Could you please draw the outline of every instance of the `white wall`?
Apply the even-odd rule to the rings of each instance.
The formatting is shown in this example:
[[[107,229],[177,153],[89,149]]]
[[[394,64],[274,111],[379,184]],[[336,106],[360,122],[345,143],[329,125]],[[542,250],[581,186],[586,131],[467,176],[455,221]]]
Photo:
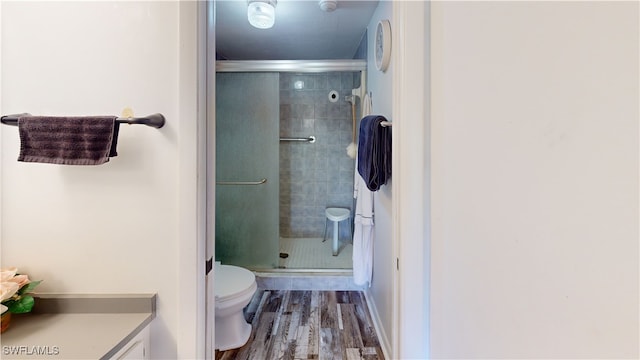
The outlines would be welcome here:
[[[392,194],[391,190],[393,178],[387,184],[381,187],[379,191],[374,192],[374,210],[375,214],[373,276],[371,287],[368,292],[368,297],[370,305],[378,316],[381,327],[378,329],[387,349],[391,350],[392,323],[393,309],[393,264],[392,219],[391,215],[392,207]],[[394,70],[394,64],[392,60],[386,72],[380,72],[375,68],[374,39],[377,23],[383,19],[391,20],[392,14],[392,3],[388,1],[381,1],[367,28],[368,38],[368,47],[367,90],[372,93],[372,113],[382,115],[393,121],[392,110],[392,78]]]
[[[124,107],[131,107],[139,117],[157,112],[165,114],[168,123],[161,129],[139,126],[123,126],[120,132],[117,157],[101,166],[64,166],[17,162],[19,143],[17,127],[0,126],[1,160],[2,266],[15,265],[34,278],[45,280],[39,287],[40,292],[96,293],[158,292],[158,315],[152,324],[152,358],[195,358],[194,338],[177,337],[181,329],[189,335],[195,332],[196,283],[195,228],[195,197],[195,160],[181,163],[183,156],[195,153],[195,105],[185,97],[179,100],[180,88],[195,87],[189,63],[195,64],[195,39],[181,43],[179,23],[196,23],[194,5],[187,16],[180,13],[189,6],[175,2],[2,2],[1,114],[28,112],[38,115],[64,115],[119,114]]]
[[[432,117],[432,219],[431,353],[433,358],[638,358],[638,280],[638,126],[639,2],[491,2],[483,3],[433,2],[431,31]]]

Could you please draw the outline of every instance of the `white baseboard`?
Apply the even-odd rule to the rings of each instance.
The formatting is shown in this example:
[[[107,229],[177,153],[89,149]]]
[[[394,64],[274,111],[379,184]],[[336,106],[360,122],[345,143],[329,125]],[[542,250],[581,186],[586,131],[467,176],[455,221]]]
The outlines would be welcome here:
[[[382,324],[376,305],[372,298],[368,289],[364,291],[365,298],[369,309],[370,315],[372,318],[376,332],[381,343],[380,345],[382,349],[385,359],[393,359],[388,355],[392,353],[391,350],[391,344]]]

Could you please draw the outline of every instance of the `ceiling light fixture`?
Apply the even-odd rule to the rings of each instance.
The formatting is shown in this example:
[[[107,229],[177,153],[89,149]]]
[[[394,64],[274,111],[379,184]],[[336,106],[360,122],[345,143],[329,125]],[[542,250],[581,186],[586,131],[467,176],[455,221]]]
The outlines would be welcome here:
[[[337,7],[337,0],[320,0],[319,3],[319,5],[322,10],[326,12],[330,12],[334,11]]]
[[[275,7],[278,0],[248,0],[248,8],[247,12],[248,18],[249,23],[253,26],[260,29],[266,29],[270,28],[274,25],[275,21]]]

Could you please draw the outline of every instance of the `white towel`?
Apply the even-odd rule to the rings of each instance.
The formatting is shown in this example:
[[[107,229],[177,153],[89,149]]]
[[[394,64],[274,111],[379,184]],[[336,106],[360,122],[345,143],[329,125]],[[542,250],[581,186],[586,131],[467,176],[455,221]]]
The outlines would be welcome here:
[[[374,225],[374,214],[373,193],[367,187],[365,182],[357,170],[357,160],[356,158],[354,182],[354,197],[356,200],[356,206],[354,222],[353,249],[353,271],[354,283],[359,286],[366,285],[371,286],[372,276]],[[362,117],[369,115],[371,111],[371,98],[367,92],[362,102]]]
[[[366,184],[357,171],[356,172],[354,182],[354,198],[356,198],[356,208],[354,222],[353,249],[352,259],[353,261],[353,271],[354,283],[359,286],[366,285],[371,286],[372,275],[374,227],[373,210],[373,193],[367,188]]]

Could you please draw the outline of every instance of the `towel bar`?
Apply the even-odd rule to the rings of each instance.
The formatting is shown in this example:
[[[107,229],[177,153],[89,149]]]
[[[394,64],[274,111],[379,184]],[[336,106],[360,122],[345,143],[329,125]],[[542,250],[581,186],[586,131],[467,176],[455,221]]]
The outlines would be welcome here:
[[[165,123],[165,119],[163,115],[159,113],[155,113],[146,117],[136,118],[116,118],[116,122],[120,123],[129,124],[141,124],[149,126],[156,128],[162,128]],[[32,116],[26,112],[21,114],[7,115],[0,117],[0,122],[7,125],[18,126],[18,119],[23,116]]]

